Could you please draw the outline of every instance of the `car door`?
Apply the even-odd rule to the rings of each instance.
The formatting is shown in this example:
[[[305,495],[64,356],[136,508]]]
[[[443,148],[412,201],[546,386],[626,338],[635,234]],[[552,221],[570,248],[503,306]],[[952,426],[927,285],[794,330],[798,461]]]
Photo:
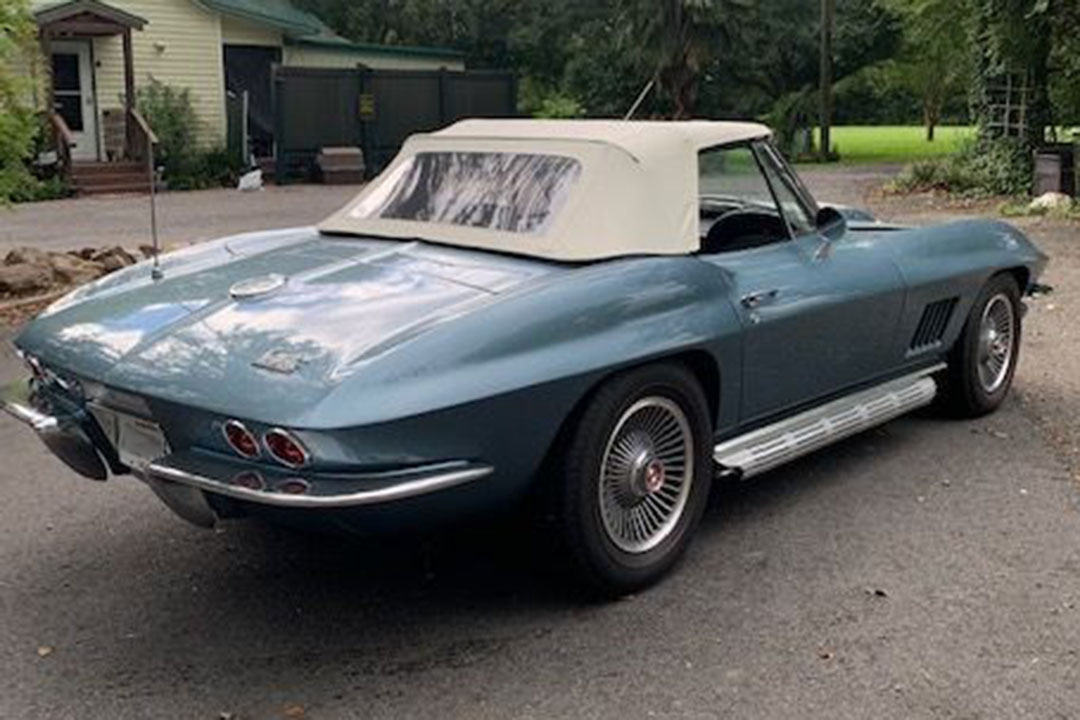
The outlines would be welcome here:
[[[762,421],[840,393],[888,373],[893,364],[896,333],[904,299],[903,279],[893,262],[859,243],[850,233],[832,239],[819,232],[815,222],[816,211],[795,178],[767,146],[757,144],[713,149],[702,152],[701,189],[706,196],[744,197],[763,213],[777,215],[784,221],[773,237],[744,248],[742,243],[723,243],[703,257],[724,272],[743,328],[743,361],[740,422],[744,424]],[[707,155],[718,152],[729,154],[722,162]]]

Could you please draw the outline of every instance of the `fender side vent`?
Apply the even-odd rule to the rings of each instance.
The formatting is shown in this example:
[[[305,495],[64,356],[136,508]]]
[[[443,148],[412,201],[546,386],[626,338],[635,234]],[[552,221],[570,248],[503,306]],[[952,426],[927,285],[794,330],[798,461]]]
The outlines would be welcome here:
[[[930,303],[925,309],[910,345],[910,353],[916,353],[931,349],[940,345],[958,301],[957,297]]]

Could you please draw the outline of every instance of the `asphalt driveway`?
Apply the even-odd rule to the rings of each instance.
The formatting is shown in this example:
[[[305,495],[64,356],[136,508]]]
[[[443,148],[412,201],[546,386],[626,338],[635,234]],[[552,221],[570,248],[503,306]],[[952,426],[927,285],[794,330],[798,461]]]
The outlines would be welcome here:
[[[1056,259],[1048,279],[1059,293],[1033,302],[1015,396],[998,415],[975,422],[950,422],[923,414],[892,423],[744,485],[716,491],[694,549],[678,572],[655,589],[610,605],[585,605],[559,583],[548,541],[517,529],[493,528],[409,540],[345,542],[237,522],[212,533],[185,526],[131,479],[95,484],[72,477],[17,423],[0,417],[0,718],[495,718],[1074,717],[1080,704],[1080,454],[1080,338],[1074,321],[1080,277],[1077,225],[1028,222],[1028,230]],[[837,169],[805,173],[817,193],[855,205],[882,175],[863,169],[857,179]],[[939,218],[956,210],[872,200],[889,217]],[[17,372],[13,357],[0,354],[0,381]],[[244,222],[232,218],[221,222],[231,232]]]
[[[161,193],[157,200],[159,237],[163,246],[183,245],[241,232],[315,224],[342,206],[360,190],[359,186],[295,185],[280,187],[270,185],[261,191],[246,192],[230,189]],[[64,250],[119,245],[134,249],[151,242],[149,197],[142,194],[92,197],[18,205],[11,208],[0,207],[0,255],[15,246],[30,245],[48,250]]]

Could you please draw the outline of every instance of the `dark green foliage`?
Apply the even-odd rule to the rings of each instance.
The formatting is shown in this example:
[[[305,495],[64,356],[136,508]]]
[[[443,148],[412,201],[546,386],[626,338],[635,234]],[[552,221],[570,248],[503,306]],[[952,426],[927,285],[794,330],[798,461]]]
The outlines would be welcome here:
[[[814,148],[808,129],[814,126],[814,115],[817,109],[817,94],[814,86],[808,85],[801,90],[790,93],[780,98],[773,106],[772,110],[763,118],[774,131],[777,145],[782,152],[792,158],[812,155]]]
[[[37,60],[37,29],[30,12],[28,0],[0,0],[0,205],[21,200],[27,195],[36,192],[37,180],[28,169],[28,163],[32,160],[40,130],[39,120],[33,104],[33,84],[27,73]]]
[[[1050,66],[1053,71],[1050,82],[1050,98],[1055,113],[1054,122],[1058,125],[1069,127],[1080,127],[1080,2],[1060,3],[1052,23],[1053,47],[1050,59]]]
[[[967,195],[993,195],[1012,196],[1029,194],[1031,185],[1031,157],[1022,142],[1014,137],[992,142],[973,143],[955,156],[917,162],[908,166],[892,184],[892,190],[900,192],[942,191]]]
[[[72,188],[56,175],[40,178],[31,177],[32,182],[23,183],[11,194],[9,201],[16,203],[34,202],[67,198],[72,195]]]
[[[1044,142],[1045,129],[1053,123],[1050,102],[1050,58],[1053,47],[1053,27],[1065,5],[1065,0],[968,0],[974,9],[972,18],[976,49],[973,97],[977,121],[984,139],[991,142],[997,140],[1000,133],[993,125],[995,115],[991,88],[1002,83],[1004,77],[1011,75],[1023,77],[1027,85],[1027,128],[1020,140],[1031,151]]]
[[[164,168],[165,177],[171,182],[176,178],[186,175],[196,153],[196,141],[199,129],[199,120],[191,100],[188,88],[175,88],[152,78],[149,83],[138,91],[137,104],[139,110],[153,129],[159,140],[156,159],[157,164]]]
[[[153,79],[139,91],[137,101],[139,110],[145,117],[159,139],[155,164],[163,168],[164,178],[171,189],[186,190],[234,185],[243,168],[239,161],[222,148],[202,149],[198,146],[199,121],[191,100],[188,88],[175,88]]]
[[[244,167],[235,155],[222,148],[212,148],[208,150],[195,150],[176,168],[173,175],[169,175],[167,170],[164,176],[170,190],[191,190],[235,186]]]
[[[552,115],[581,114],[597,117],[622,117],[651,78],[657,77],[660,87],[641,107],[638,117],[691,115],[718,118],[758,118],[772,112],[778,99],[817,84],[817,3],[798,0],[508,0],[299,0],[299,4],[317,13],[342,34],[357,41],[444,46],[464,51],[470,68],[511,68],[521,77],[521,110],[529,114]],[[837,0],[836,77],[841,78],[893,54],[901,42],[901,28],[896,15],[867,0]],[[876,108],[859,104],[837,110],[852,122],[877,121]]]
[[[880,0],[901,18],[904,30],[904,42],[890,61],[876,68],[897,90],[910,95],[916,102],[919,113],[918,121],[925,125],[928,139],[933,141],[935,128],[941,123],[948,109],[957,110],[960,102],[966,102],[967,90],[972,78],[972,61],[975,53],[974,36],[969,22],[972,0]]]

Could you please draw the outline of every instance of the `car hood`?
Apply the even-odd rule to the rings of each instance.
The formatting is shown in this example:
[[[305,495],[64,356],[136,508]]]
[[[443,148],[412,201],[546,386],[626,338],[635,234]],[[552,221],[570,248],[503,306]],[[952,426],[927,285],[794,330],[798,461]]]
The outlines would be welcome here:
[[[58,302],[25,329],[15,344],[64,372],[111,386],[207,409],[228,410],[237,397],[260,398],[260,405],[274,404],[287,415],[300,412],[365,363],[386,356],[426,331],[498,300],[500,296],[562,269],[557,264],[412,242],[323,236],[312,228],[237,236],[162,257],[163,279],[151,280],[149,264],[145,262],[85,287]]]

